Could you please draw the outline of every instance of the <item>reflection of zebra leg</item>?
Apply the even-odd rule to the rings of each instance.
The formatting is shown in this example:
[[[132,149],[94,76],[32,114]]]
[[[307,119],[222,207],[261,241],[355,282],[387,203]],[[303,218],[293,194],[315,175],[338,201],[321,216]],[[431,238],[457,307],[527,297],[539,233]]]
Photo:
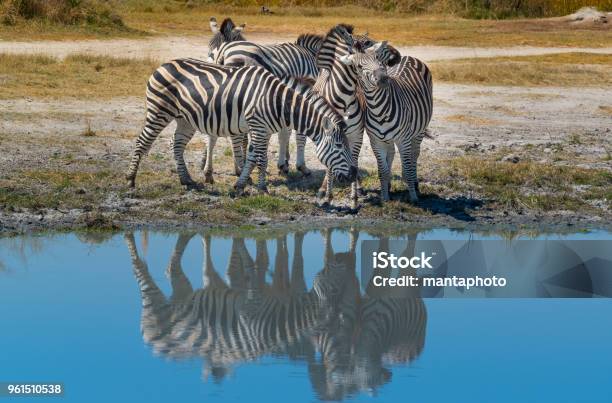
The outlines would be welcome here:
[[[265,288],[266,284],[265,276],[268,269],[269,263],[269,258],[266,241],[262,239],[258,239],[256,242],[256,255],[254,271],[255,271],[252,280],[251,288],[256,289],[261,289]]]
[[[292,294],[298,295],[304,293],[306,290],[306,284],[304,276],[304,264],[302,251],[304,236],[304,232],[296,232],[294,235],[294,251],[292,264],[291,277],[291,290]]]
[[[208,288],[208,287],[221,289],[228,288],[227,285],[215,269],[213,264],[211,252],[211,240],[210,235],[203,235],[202,238],[204,253],[203,282],[203,288]]]
[[[231,288],[240,289],[246,289],[248,286],[248,278],[252,273],[255,264],[247,249],[243,238],[233,238],[229,262],[227,272]]]
[[[172,289],[171,303],[177,303],[186,300],[193,292],[193,287],[183,271],[181,261],[185,250],[189,242],[193,237],[195,233],[181,233],[178,238],[169,264],[165,274],[170,278]]]
[[[148,265],[139,257],[134,236],[133,233],[126,233],[124,237],[131,257],[132,265],[135,276],[138,282],[143,302],[143,308],[148,308],[166,303],[166,299],[165,297],[153,279],[149,272]]]
[[[276,253],[272,283],[272,289],[279,295],[283,295],[287,293],[289,289],[289,281],[288,264],[289,260],[287,246],[287,237],[285,235],[276,239]]]

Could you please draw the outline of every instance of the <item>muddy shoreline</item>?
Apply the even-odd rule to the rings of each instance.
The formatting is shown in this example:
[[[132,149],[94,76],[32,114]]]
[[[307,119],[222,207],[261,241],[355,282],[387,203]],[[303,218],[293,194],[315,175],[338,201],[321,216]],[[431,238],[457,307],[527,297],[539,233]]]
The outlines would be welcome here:
[[[441,212],[426,216],[406,214],[398,219],[383,219],[365,218],[341,208],[319,207],[315,215],[305,215],[291,214],[273,218],[260,214],[247,218],[243,222],[230,224],[210,223],[185,215],[177,215],[173,218],[155,219],[137,218],[138,214],[132,207],[123,212],[113,211],[97,211],[49,209],[13,212],[0,209],[0,236],[7,236],[53,232],[84,231],[115,231],[144,229],[160,231],[177,231],[190,230],[197,231],[216,230],[223,231],[280,230],[315,230],[331,227],[353,227],[359,229],[397,233],[408,233],[417,229],[423,230],[440,228],[487,233],[515,232],[520,233],[572,233],[593,230],[601,230],[612,231],[612,217],[604,217],[581,214],[573,212],[559,212],[539,214],[527,213],[519,214],[509,211],[495,212],[489,209],[464,211],[450,209],[446,213]]]

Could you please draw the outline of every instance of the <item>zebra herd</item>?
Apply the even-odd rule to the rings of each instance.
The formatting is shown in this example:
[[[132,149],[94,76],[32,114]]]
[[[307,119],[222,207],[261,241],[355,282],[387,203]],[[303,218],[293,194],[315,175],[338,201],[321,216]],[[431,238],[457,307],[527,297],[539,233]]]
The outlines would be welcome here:
[[[324,36],[309,34],[300,35],[294,43],[263,45],[248,41],[243,37],[244,25],[236,26],[229,17],[219,25],[214,17],[209,22],[213,36],[209,43],[208,60],[178,59],[161,65],[149,79],[146,95],[146,121],[133,152],[127,175],[128,183],[133,188],[139,163],[161,131],[175,119],[177,124],[172,146],[180,182],[187,187],[196,186],[188,171],[183,156],[186,145],[198,130],[209,138],[202,160],[206,183],[213,183],[213,151],[218,137],[229,137],[232,145],[235,172],[238,177],[235,188],[239,194],[243,191],[254,168],[258,168],[258,189],[266,193],[267,150],[271,134],[279,133],[278,168],[286,174],[289,169],[289,137],[293,131],[296,139],[296,169],[306,176],[310,174],[305,162],[304,151],[307,136],[314,142],[318,159],[326,166],[326,175],[317,195],[331,202],[333,181],[351,182],[351,202],[356,206],[360,189],[358,173],[358,161],[365,131],[369,139],[377,162],[382,201],[389,200],[391,170],[396,146],[400,155],[403,179],[407,184],[410,202],[418,201],[417,161],[421,143],[432,115],[432,77],[426,65],[413,57],[403,56],[385,41],[378,42],[365,35],[353,34],[353,26],[342,24],[335,26]]]
[[[244,238],[232,238],[226,275],[215,270],[211,253],[213,245],[210,236],[203,235],[203,287],[195,290],[183,270],[181,262],[186,247],[195,234],[180,234],[177,240],[166,271],[171,284],[171,296],[165,296],[139,252],[133,234],[127,234],[125,238],[142,298],[141,328],[144,340],[160,356],[176,359],[200,357],[204,360],[204,375],[211,375],[220,382],[237,364],[270,355],[284,356],[307,363],[310,378],[320,398],[326,400],[339,400],[358,391],[370,391],[387,382],[391,375],[387,365],[410,362],[420,355],[424,345],[427,317],[426,307],[419,295],[405,288],[400,291],[366,285],[362,295],[356,269],[357,232],[351,232],[349,252],[333,252],[330,229],[324,233],[323,268],[316,274],[311,289],[307,288],[303,252],[305,233],[295,233],[291,266],[287,235],[278,236],[275,241],[276,257],[270,261],[266,239],[256,239],[255,256],[251,257]],[[381,238],[382,244],[389,241]]]

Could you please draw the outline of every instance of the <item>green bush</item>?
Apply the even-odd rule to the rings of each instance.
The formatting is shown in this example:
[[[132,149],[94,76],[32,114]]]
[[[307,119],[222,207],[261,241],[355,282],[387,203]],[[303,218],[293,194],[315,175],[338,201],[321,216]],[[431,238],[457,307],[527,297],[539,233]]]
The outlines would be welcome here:
[[[42,20],[48,22],[67,25],[77,25],[81,24],[98,26],[103,27],[123,27],[124,25],[120,16],[112,11],[111,5],[107,2],[101,2],[89,0],[0,0],[0,18],[3,23],[7,25],[14,25],[20,20]]]

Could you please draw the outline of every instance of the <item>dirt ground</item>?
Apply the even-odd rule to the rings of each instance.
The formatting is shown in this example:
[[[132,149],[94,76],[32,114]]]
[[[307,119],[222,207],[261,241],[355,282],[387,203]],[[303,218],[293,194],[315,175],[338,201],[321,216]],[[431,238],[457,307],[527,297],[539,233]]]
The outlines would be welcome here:
[[[82,53],[120,57],[151,58],[163,61],[183,57],[206,58],[209,36],[203,35],[201,37],[187,36],[156,36],[144,39],[115,39],[72,41],[0,41],[0,53],[35,54],[42,54],[61,57],[76,53]],[[400,46],[398,48],[402,54],[416,57],[426,62],[437,60],[444,60],[473,57],[523,56],[570,52],[579,52],[605,54],[612,54],[612,47],[597,47],[593,48],[573,47],[538,47],[530,46],[498,47],[461,47],[439,46]],[[296,36],[282,35],[270,35],[253,33],[248,36],[249,40],[263,44],[269,44],[294,41]]]
[[[502,87],[434,83],[434,116],[430,127],[434,138],[424,140],[419,166],[422,185],[434,188],[445,185],[446,179],[436,175],[442,161],[459,156],[508,155],[508,160],[528,160],[612,171],[610,142],[612,124],[610,88]],[[116,177],[117,185],[96,205],[81,209],[0,209],[0,231],[21,231],[33,229],[68,228],[84,224],[83,217],[97,213],[110,215],[112,221],[124,225],[179,225],[199,223],[197,217],[181,215],[162,215],[152,223],[149,215],[142,216],[137,213],[153,208],[159,209],[162,204],[137,198],[124,187],[122,174],[127,166],[128,157],[143,120],[144,98],[115,98],[107,101],[30,99],[26,93],[24,99],[0,100],[0,180],[9,178],[16,169],[58,170],[62,171],[107,169]],[[422,215],[402,210],[401,217],[412,223],[445,226],[491,226],[500,225],[609,227],[611,220],[606,200],[593,202],[597,212],[539,211],[489,208],[474,196],[450,191],[435,198],[422,201],[419,206],[428,213]],[[88,53],[118,56],[149,57],[163,60],[182,56],[205,57],[207,38],[155,38],[139,40],[124,39],[63,42],[0,42],[0,52],[19,53],[39,53],[62,57],[72,53]],[[518,47],[508,48],[459,48],[424,46],[399,49],[402,53],[419,57],[426,61],[458,58],[540,54],[581,51],[612,54],[612,48],[595,49]],[[162,133],[145,161],[141,172],[156,172],[171,181],[177,181],[169,148],[174,124]],[[312,220],[377,220],[374,216],[348,214],[345,210],[326,207],[308,213]],[[216,175],[229,183],[233,181],[227,156],[228,140],[220,139],[216,149]],[[209,204],[213,208],[224,201],[215,196],[202,192],[182,192],[166,199]],[[203,140],[200,135],[189,146],[186,157],[192,174],[201,181],[202,175],[198,168]],[[374,157],[366,140],[360,159],[360,168],[375,170]],[[307,149],[307,163],[310,168],[322,170],[309,142]],[[275,173],[277,141],[273,136],[269,171]],[[244,223],[271,223],[265,214],[253,214]],[[267,43],[280,38],[263,36],[252,39]],[[288,214],[284,219],[290,221],[301,220],[300,214]],[[317,205],[312,191],[312,196],[299,196],[306,202]],[[90,137],[82,136],[88,127],[96,134]],[[272,177],[272,182],[284,180]]]

